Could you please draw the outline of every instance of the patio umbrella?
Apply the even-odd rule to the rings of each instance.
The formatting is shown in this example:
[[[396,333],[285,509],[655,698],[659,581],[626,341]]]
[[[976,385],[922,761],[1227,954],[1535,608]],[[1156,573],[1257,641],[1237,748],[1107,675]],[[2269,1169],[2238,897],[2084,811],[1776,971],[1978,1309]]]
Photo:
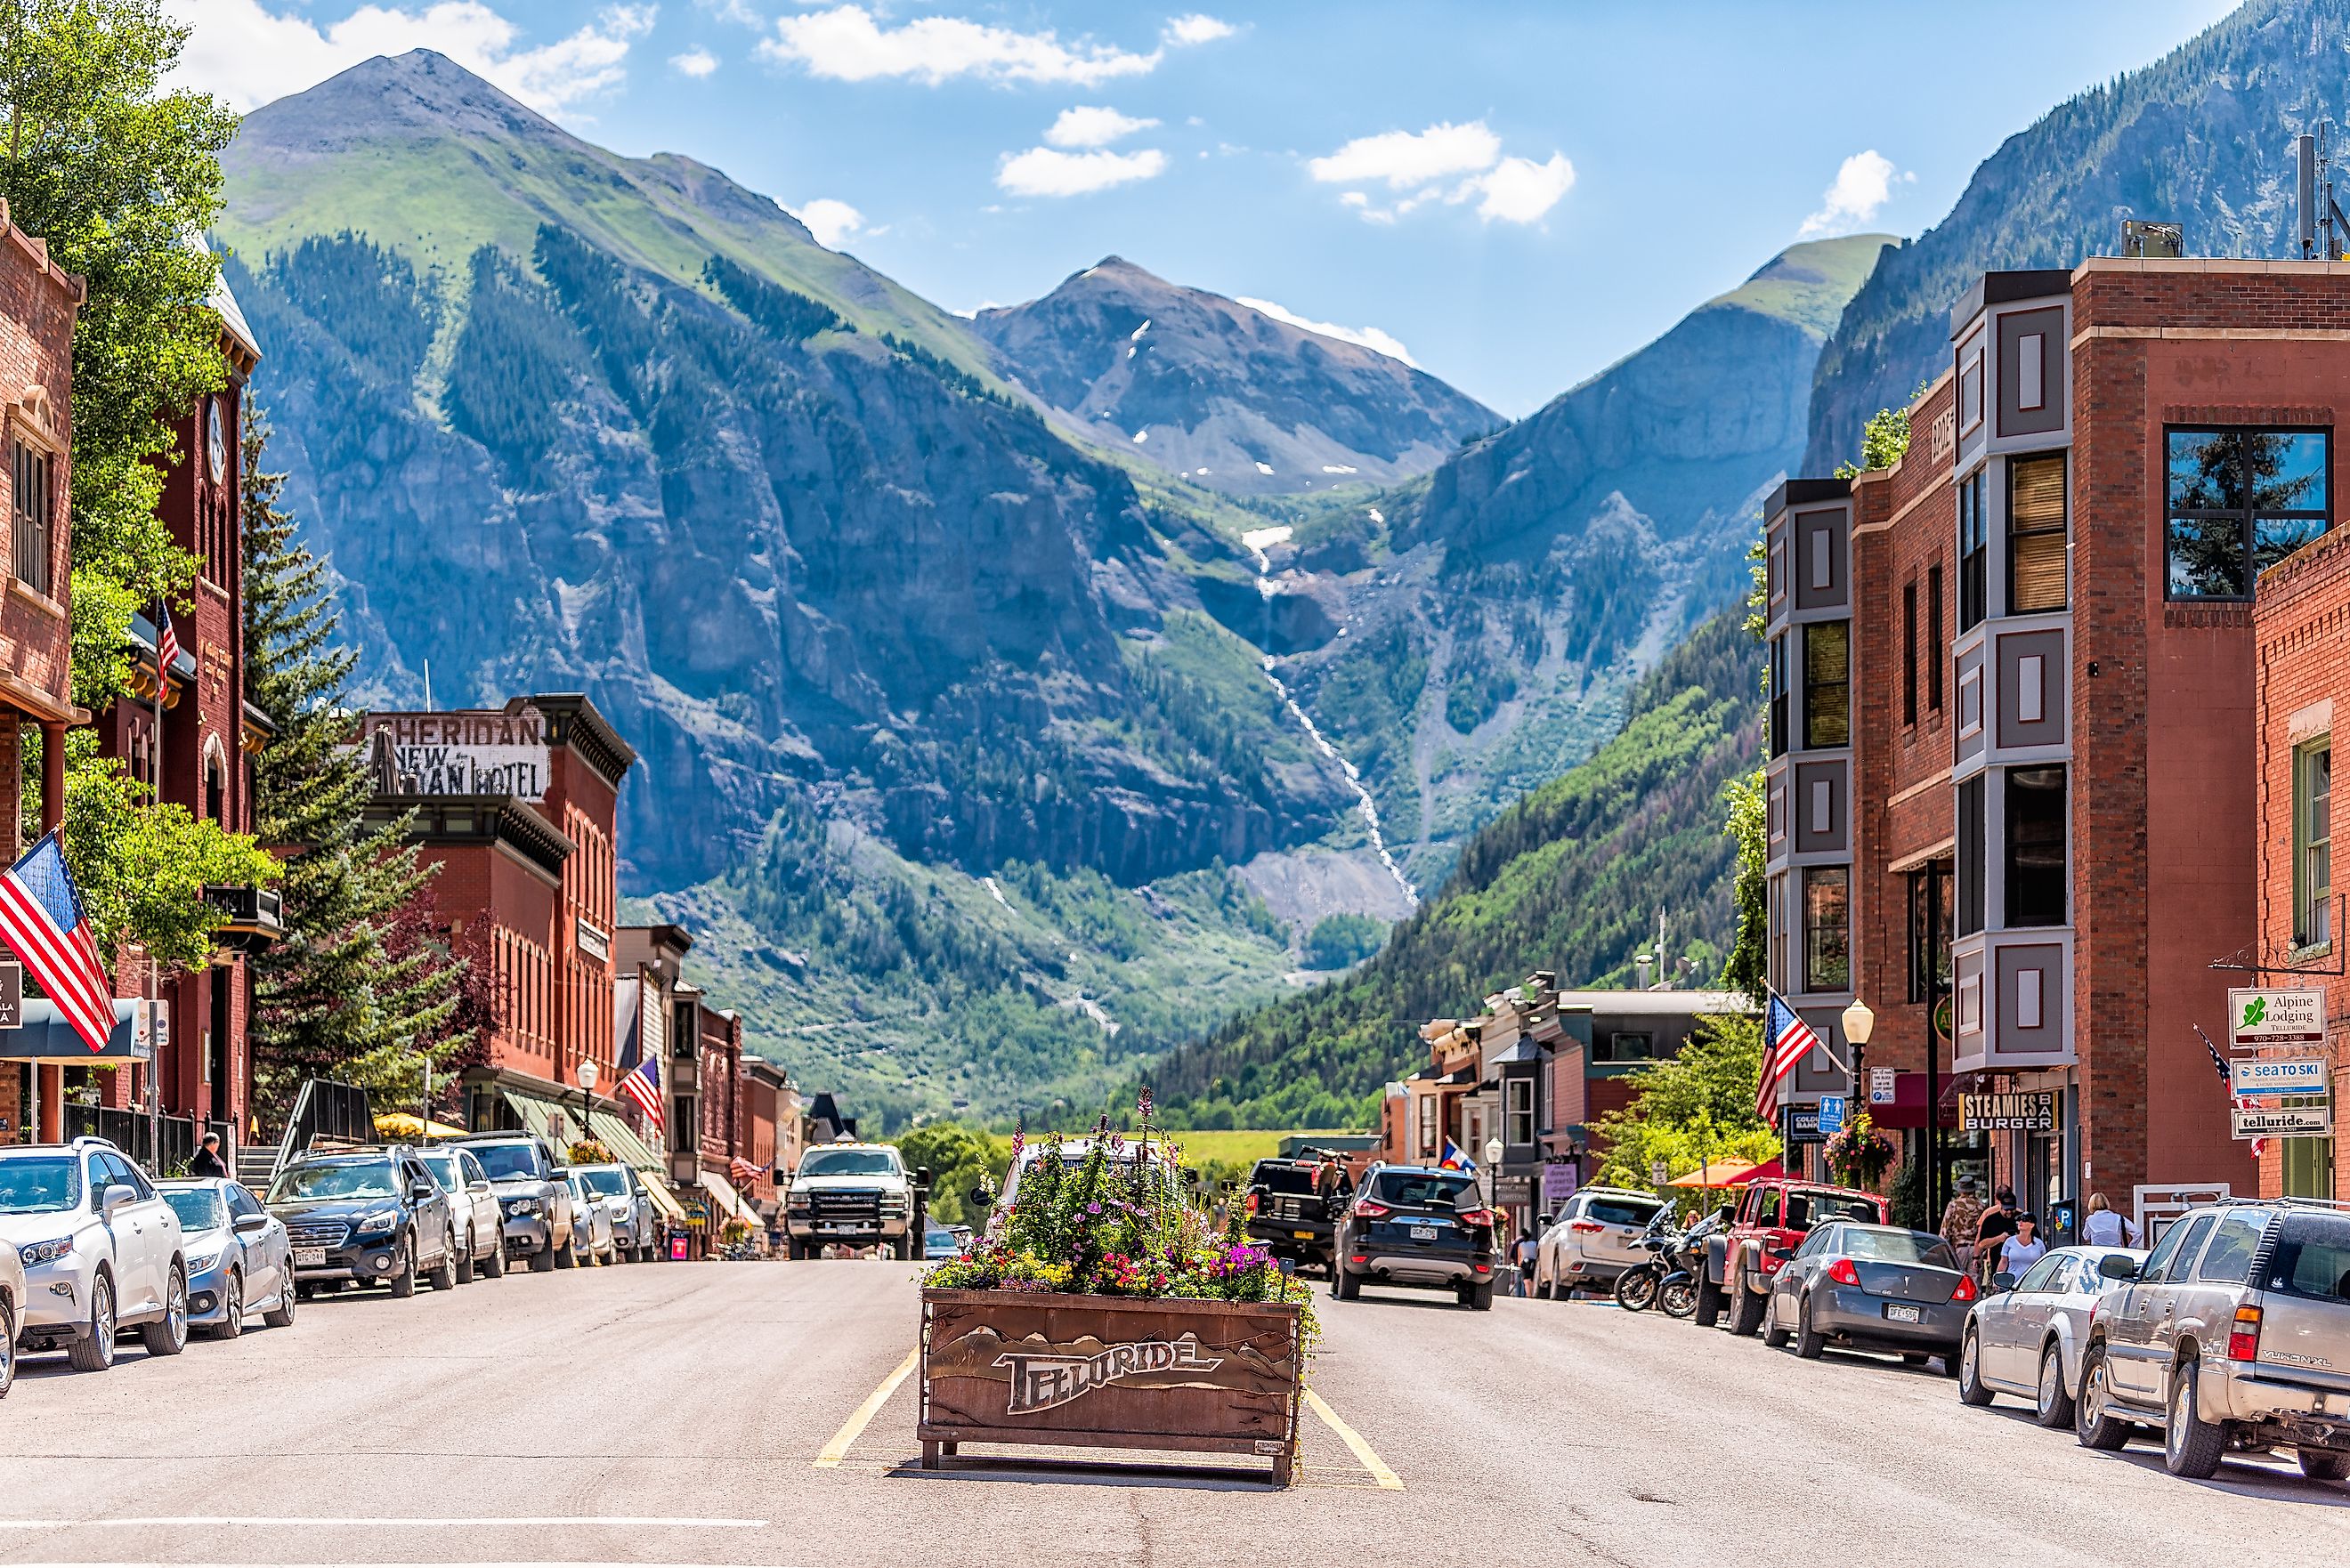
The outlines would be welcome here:
[[[373,1116],[373,1127],[379,1134],[404,1139],[454,1137],[463,1136],[463,1129],[421,1118],[414,1114],[402,1111],[380,1114]]]
[[[1754,1162],[1734,1158],[1727,1158],[1695,1168],[1671,1180],[1669,1185],[1679,1188],[1721,1188],[1742,1184],[1756,1168]]]

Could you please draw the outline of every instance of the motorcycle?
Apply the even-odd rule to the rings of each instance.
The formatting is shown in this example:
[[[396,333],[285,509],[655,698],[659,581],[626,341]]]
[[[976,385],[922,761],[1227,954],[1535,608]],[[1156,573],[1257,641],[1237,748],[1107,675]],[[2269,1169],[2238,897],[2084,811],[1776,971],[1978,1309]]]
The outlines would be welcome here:
[[[1667,1271],[1665,1257],[1672,1239],[1667,1234],[1650,1233],[1640,1237],[1634,1245],[1649,1254],[1646,1260],[1627,1269],[1617,1280],[1614,1293],[1617,1305],[1629,1312],[1641,1313],[1657,1303]]]
[[[1684,1229],[1671,1229],[1661,1213],[1659,1221],[1636,1244],[1649,1256],[1619,1277],[1615,1289],[1617,1304],[1631,1312],[1642,1312],[1653,1304],[1673,1318],[1686,1321],[1695,1314],[1704,1255],[1704,1241],[1717,1223],[1712,1217]]]

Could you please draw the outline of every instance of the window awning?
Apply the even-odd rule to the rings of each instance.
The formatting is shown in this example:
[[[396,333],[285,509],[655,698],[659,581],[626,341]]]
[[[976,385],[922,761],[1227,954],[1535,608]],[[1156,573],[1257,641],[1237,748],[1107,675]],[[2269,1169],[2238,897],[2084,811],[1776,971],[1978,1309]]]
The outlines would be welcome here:
[[[525,1127],[556,1148],[559,1157],[567,1140],[556,1137],[551,1129],[551,1113],[556,1109],[546,1101],[510,1089],[501,1088],[500,1096],[515,1114]]]
[[[113,999],[114,1023],[103,1050],[93,1053],[53,1002],[41,999],[25,999],[21,1004],[21,1025],[13,1029],[0,1029],[0,1061],[52,1061],[63,1064],[151,1059],[151,1044],[145,1031],[135,1028],[137,1002],[130,999]]]
[[[640,1169],[639,1175],[655,1209],[668,1220],[682,1223],[687,1218],[686,1211],[661,1176],[652,1171]]]
[[[754,1217],[748,1212],[736,1192],[725,1179],[711,1172],[704,1171],[700,1174],[700,1184],[724,1215],[731,1219],[754,1221]]]
[[[591,1131],[619,1160],[642,1171],[657,1169],[662,1161],[617,1115],[604,1111],[595,1111],[590,1117]]]

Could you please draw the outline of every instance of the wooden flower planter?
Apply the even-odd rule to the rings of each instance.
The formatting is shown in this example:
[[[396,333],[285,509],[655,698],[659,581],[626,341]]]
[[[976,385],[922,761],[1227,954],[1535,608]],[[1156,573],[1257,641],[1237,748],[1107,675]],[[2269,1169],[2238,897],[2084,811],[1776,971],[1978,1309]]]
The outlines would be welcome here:
[[[964,1442],[1232,1453],[1270,1458],[1274,1484],[1287,1487],[1294,1478],[1303,1366],[1299,1308],[1291,1304],[1152,1300],[1032,1293],[924,1288],[918,1431],[924,1469],[936,1469]]]

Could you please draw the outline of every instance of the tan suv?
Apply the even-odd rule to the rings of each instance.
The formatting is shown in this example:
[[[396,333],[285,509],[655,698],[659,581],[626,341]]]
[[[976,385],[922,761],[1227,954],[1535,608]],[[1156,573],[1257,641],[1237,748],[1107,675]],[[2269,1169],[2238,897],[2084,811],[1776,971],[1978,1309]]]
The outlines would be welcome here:
[[[2180,1477],[2208,1478],[2228,1450],[2293,1447],[2305,1475],[2333,1481],[2350,1476],[2350,1205],[2290,1199],[2230,1201],[2189,1212],[2170,1226],[2141,1265],[2109,1255],[2099,1269],[2116,1286],[2099,1300],[2091,1317],[2074,1423],[2081,1444],[2118,1449],[2141,1420],[2164,1430],[2166,1466]]]

